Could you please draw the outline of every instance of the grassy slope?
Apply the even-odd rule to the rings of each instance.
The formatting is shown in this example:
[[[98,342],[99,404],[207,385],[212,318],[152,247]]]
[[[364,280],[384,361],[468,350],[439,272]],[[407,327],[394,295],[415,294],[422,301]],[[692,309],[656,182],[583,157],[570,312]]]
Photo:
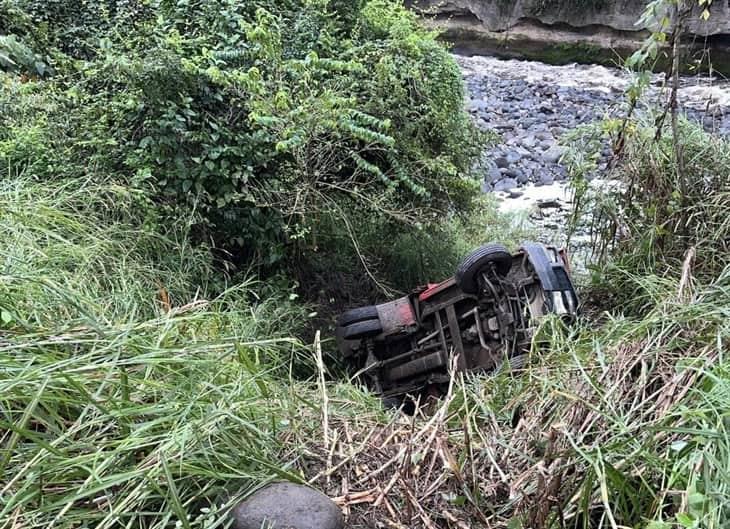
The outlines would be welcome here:
[[[39,185],[20,178],[7,180],[0,187],[0,228],[5,235],[0,242],[0,302],[3,318],[0,347],[0,525],[11,521],[26,527],[72,527],[88,523],[100,527],[132,526],[161,527],[193,515],[272,476],[286,475],[286,461],[276,462],[277,436],[296,404],[284,365],[307,366],[304,348],[289,333],[299,327],[302,313],[283,299],[254,297],[255,285],[244,283],[209,301],[202,286],[211,271],[205,252],[186,247],[184,233],[170,232],[164,237],[146,228],[133,214],[139,210],[129,189],[77,181]]]
[[[319,385],[292,379],[288,367],[313,374],[311,352],[289,336],[300,325],[302,311],[279,297],[254,297],[255,284],[243,284],[210,301],[200,288],[212,274],[205,253],[185,248],[183,233],[168,230],[164,237],[144,226],[153,224],[130,190],[85,182],[42,185],[20,178],[7,180],[0,189],[0,223],[6,236],[1,243],[3,332],[0,342],[1,521],[29,527],[71,527],[86,522],[98,527],[187,525],[198,528],[224,522],[226,504],[272,477],[309,481],[333,496],[360,492],[368,502],[349,505],[352,527],[369,527],[376,518],[410,527],[462,523],[539,527],[562,515],[570,526],[645,526],[649,519],[701,521],[696,527],[721,527],[728,501],[728,365],[723,355],[730,329],[730,270],[726,269],[715,282],[679,292],[677,280],[648,276],[628,278],[653,295],[655,308],[642,317],[608,317],[599,328],[589,321],[569,331],[550,323],[543,329],[550,353],[536,353],[527,373],[456,382],[451,396],[427,417],[393,421],[377,409],[377,401],[347,384]],[[393,483],[377,505],[378,488]]]

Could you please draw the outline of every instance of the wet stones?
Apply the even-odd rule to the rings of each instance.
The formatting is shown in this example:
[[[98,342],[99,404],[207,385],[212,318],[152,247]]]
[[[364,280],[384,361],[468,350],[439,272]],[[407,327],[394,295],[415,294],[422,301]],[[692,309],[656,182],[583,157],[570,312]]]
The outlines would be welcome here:
[[[469,107],[478,125],[499,135],[501,142],[485,152],[485,158],[494,162],[484,166],[483,189],[487,191],[508,190],[530,184],[547,185],[567,179],[567,172],[561,161],[565,149],[557,144],[562,135],[578,126],[609,117],[621,117],[626,113],[624,92],[631,80],[621,71],[598,66],[584,65],[551,66],[537,62],[507,60],[502,61],[488,57],[458,57],[471,100]],[[686,91],[680,99],[687,105],[683,110],[689,118],[703,124],[707,131],[730,135],[730,84],[702,86],[697,79],[688,78]],[[597,175],[586,175],[591,179],[604,173],[613,155],[607,143],[599,154]],[[660,101],[665,99],[654,87],[648,98]]]
[[[556,145],[549,148],[542,156],[543,161],[547,164],[557,164],[565,152],[565,148]]]
[[[505,177],[514,179],[518,184],[526,184],[529,180],[528,176],[524,172],[519,169],[508,169],[503,173]]]
[[[556,137],[582,123],[597,119],[603,115],[597,110],[610,104],[609,96],[602,92],[588,93],[573,87],[557,87],[544,83],[530,83],[523,79],[511,78],[495,80],[492,76],[467,76],[467,84],[474,98],[469,109],[477,115],[479,125],[500,135],[503,142],[485,153],[494,163],[485,169],[483,190],[506,191],[531,183],[539,185],[548,184],[564,178],[566,172],[559,165],[564,149],[557,145]],[[484,94],[491,91],[488,104],[484,104]]]
[[[233,520],[232,529],[260,529],[264,527],[275,529],[343,529],[344,521],[341,509],[325,495],[308,487],[286,482],[272,484],[256,492],[233,509],[231,513]]]
[[[510,166],[510,162],[506,157],[502,156],[501,156],[494,159],[497,168],[501,169],[505,169],[509,167]]]
[[[509,191],[518,186],[517,181],[513,178],[507,177],[502,179],[493,185],[493,191]]]

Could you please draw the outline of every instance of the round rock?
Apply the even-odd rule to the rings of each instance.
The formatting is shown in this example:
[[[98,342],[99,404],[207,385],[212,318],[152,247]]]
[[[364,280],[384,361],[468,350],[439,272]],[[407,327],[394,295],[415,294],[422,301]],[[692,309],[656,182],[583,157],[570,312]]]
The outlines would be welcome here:
[[[274,529],[344,529],[344,520],[340,508],[325,495],[308,487],[286,482],[281,482],[270,485],[258,491],[236,506],[232,512],[233,522],[232,529],[259,529],[263,527]]]
[[[512,178],[506,178],[496,183],[493,187],[494,192],[504,191],[508,192],[519,185],[516,180]]]
[[[545,173],[540,176],[540,181],[542,185],[552,185],[554,182],[554,177],[550,174]]]
[[[522,154],[521,154],[515,150],[511,150],[506,153],[506,160],[507,160],[509,164],[513,164],[517,162],[522,159]]]
[[[492,184],[496,182],[502,178],[502,174],[499,169],[495,167],[488,170],[484,180],[487,183]]]
[[[565,148],[560,146],[554,146],[549,149],[543,154],[543,160],[547,163],[557,163],[565,152]]]
[[[500,168],[505,168],[509,167],[510,163],[506,157],[499,157],[494,160],[497,167]]]

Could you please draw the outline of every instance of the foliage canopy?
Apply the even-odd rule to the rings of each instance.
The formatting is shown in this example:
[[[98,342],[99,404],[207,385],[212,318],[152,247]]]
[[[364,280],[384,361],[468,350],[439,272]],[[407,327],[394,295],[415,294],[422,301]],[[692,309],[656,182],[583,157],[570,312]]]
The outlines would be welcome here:
[[[25,48],[26,60],[3,64],[14,76],[6,78],[0,96],[0,119],[9,126],[0,132],[0,171],[23,171],[40,180],[79,175],[110,174],[125,182],[147,187],[172,217],[194,208],[205,220],[201,232],[245,258],[272,265],[304,248],[312,248],[323,215],[348,215],[354,227],[364,217],[374,217],[384,224],[416,218],[416,212],[469,210],[476,185],[470,173],[481,139],[463,109],[463,88],[459,69],[447,52],[397,1],[383,0],[353,2],[305,0],[243,2],[194,0],[141,2],[52,2],[5,0],[3,18],[9,38]],[[47,68],[37,72],[41,57],[47,57]]]

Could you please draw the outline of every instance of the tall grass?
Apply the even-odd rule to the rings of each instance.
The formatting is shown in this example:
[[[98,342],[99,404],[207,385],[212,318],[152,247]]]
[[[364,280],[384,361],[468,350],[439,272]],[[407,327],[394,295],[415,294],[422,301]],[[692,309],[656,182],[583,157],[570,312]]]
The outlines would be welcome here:
[[[257,297],[255,284],[246,282],[217,294],[207,288],[213,272],[207,250],[186,245],[185,226],[160,228],[142,196],[113,184],[72,181],[48,185],[16,177],[0,184],[0,223],[4,236],[0,242],[0,304],[3,316],[0,337],[0,527],[211,527],[225,523],[225,504],[271,477],[289,476],[286,462],[278,462],[278,436],[290,426],[289,415],[306,401],[294,382],[286,383],[292,367],[309,365],[307,349],[291,336],[301,324],[303,311],[279,296]]]
[[[597,297],[609,302],[603,305],[620,304],[628,310],[641,311],[650,292],[629,276],[670,277],[679,274],[689,255],[694,276],[705,283],[713,281],[730,262],[730,141],[707,133],[697,124],[681,119],[678,142],[682,145],[684,159],[683,170],[677,168],[671,131],[666,128],[659,134],[647,116],[629,123],[620,144],[624,146],[611,173],[606,176],[621,184],[595,191],[589,187],[584,177],[596,168],[596,154],[602,147],[600,138],[606,139],[617,130],[617,123],[609,121],[599,126],[593,125],[580,128],[572,133],[567,140],[570,150],[569,162],[578,203],[574,219],[587,225],[593,236],[595,264],[599,272],[594,287]]]
[[[231,288],[212,267],[208,249],[187,244],[187,220],[165,227],[143,193],[108,182],[69,181],[43,184],[15,176],[0,185],[0,311],[0,527],[225,527],[228,506],[267,481],[278,478],[311,483],[337,499],[348,514],[350,527],[420,527],[717,529],[727,526],[730,501],[729,365],[726,352],[730,338],[730,268],[712,235],[725,231],[701,226],[669,248],[679,257],[689,247],[714,261],[667,260],[668,266],[639,267],[641,248],[623,247],[611,269],[628,302],[568,328],[549,318],[541,328],[527,370],[456,378],[446,398],[411,419],[375,410],[376,400],[352,385],[303,383],[297,374],[312,372],[311,351],[293,337],[301,327],[305,312],[282,295],[249,280]],[[723,220],[723,192],[714,193],[708,202],[687,206],[711,209],[713,222]],[[448,241],[465,241],[462,225]],[[426,247],[402,256],[409,263]]]
[[[569,329],[556,319],[545,321],[537,340],[545,346],[534,350],[526,370],[486,376],[456,376],[448,396],[413,419],[383,423],[365,415],[347,419],[336,417],[330,421],[332,445],[324,448],[317,432],[305,431],[291,441],[291,446],[306,447],[297,467],[351,510],[350,528],[381,526],[418,528],[448,527],[616,529],[725,528],[730,515],[728,411],[730,407],[727,349],[730,338],[730,266],[711,285],[697,285],[689,302],[679,291],[680,281],[661,278],[649,282],[657,303],[641,318],[604,314],[601,323],[586,320]]]
[[[39,183],[21,176],[0,181],[0,230],[3,234],[0,244],[1,304],[15,323],[33,327],[49,322],[83,318],[113,321],[157,314],[162,308],[157,292],[164,290],[173,301],[191,299],[198,288],[207,289],[211,274],[205,250],[192,247],[186,242],[185,225],[164,229],[157,225],[153,207],[141,192],[115,184],[111,181],[99,183],[78,180]]]

